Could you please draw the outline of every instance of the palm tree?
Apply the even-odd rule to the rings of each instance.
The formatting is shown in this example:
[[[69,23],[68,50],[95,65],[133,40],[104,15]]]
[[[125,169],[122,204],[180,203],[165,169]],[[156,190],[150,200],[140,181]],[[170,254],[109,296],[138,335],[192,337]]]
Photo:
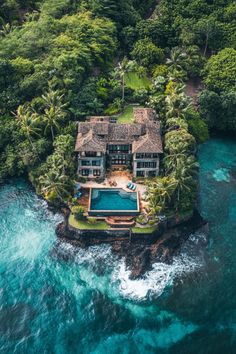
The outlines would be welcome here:
[[[61,102],[63,102],[64,94],[62,94],[57,90],[48,89],[50,90],[44,95],[42,95],[43,100],[47,108],[49,108],[52,106],[54,106],[61,110],[68,104],[64,103]]]
[[[198,165],[198,164],[193,156],[186,156],[184,155],[179,159],[175,169],[172,174],[176,181],[176,185],[177,199],[179,202],[181,192],[186,191],[187,191],[191,192],[191,188],[193,184],[193,175],[197,173]]]
[[[176,47],[171,50],[170,58],[168,58],[166,62],[169,67],[171,71],[183,71],[187,57],[187,55],[183,49],[178,47]]]
[[[158,178],[154,181],[153,181],[148,184],[147,195],[149,203],[149,205],[151,213],[155,215],[155,214],[159,213],[165,209],[166,205],[170,202],[171,198],[172,195],[175,190],[176,186],[176,182],[174,177],[171,177],[167,176],[169,177]]]
[[[186,111],[187,112],[190,108],[192,103],[190,98],[184,93],[184,90],[185,86],[183,85],[174,85],[176,86],[172,86],[167,95],[165,99],[167,112],[166,114],[168,118],[185,118]]]
[[[51,107],[50,109],[46,108],[44,114],[43,119],[45,123],[45,131],[44,129],[45,134],[50,129],[53,142],[55,138],[54,129],[60,130],[59,129],[60,127],[58,121],[61,117],[60,116],[60,112],[56,111],[58,110],[54,108],[56,107]]]
[[[136,62],[135,61],[131,61],[129,60],[125,57],[121,62],[119,62],[114,72],[115,77],[119,77],[121,81],[122,93],[122,102],[124,102],[125,98],[125,75],[129,72],[134,71],[137,66]]]
[[[165,156],[164,160],[165,172],[168,174],[173,173],[179,165],[181,159],[185,157],[184,151],[184,147],[183,150],[184,152],[173,151],[172,154]]]
[[[33,143],[32,136],[39,136],[39,132],[40,130],[41,129],[36,126],[37,120],[37,115],[33,112],[25,105],[20,105],[18,108],[16,113],[13,113],[15,116],[17,120],[17,124],[18,124],[21,130],[27,138],[33,150],[35,151],[35,148]]]
[[[57,171],[53,170],[50,170],[45,174],[39,177],[39,181],[41,188],[41,193],[45,195],[46,196],[54,192],[57,198],[58,196],[60,200],[63,200],[63,196],[70,194],[71,184],[65,175],[60,175]]]
[[[47,94],[42,96],[43,99],[46,107],[44,112],[43,119],[44,123],[45,121],[45,134],[49,129],[51,132],[52,139],[54,142],[55,136],[54,129],[55,129],[59,130],[60,126],[59,125],[59,121],[63,118],[65,114],[63,110],[63,108],[67,105],[62,103],[62,98],[63,100],[64,95],[59,93],[59,91],[56,91],[50,90]]]

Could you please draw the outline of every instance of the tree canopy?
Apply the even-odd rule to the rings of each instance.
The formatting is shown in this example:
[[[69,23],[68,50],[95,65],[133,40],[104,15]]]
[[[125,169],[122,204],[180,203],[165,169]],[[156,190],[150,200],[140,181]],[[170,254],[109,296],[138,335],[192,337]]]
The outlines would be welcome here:
[[[61,200],[70,190],[76,171],[76,166],[73,148],[76,132],[76,121],[83,120],[87,115],[120,113],[126,104],[137,104],[155,108],[162,123],[165,145],[165,155],[162,170],[166,179],[155,184],[159,190],[169,182],[172,197],[165,199],[172,203],[176,196],[183,209],[190,205],[189,189],[194,192],[194,163],[195,144],[208,138],[208,128],[231,131],[236,130],[236,94],[235,89],[236,65],[236,11],[235,0],[205,0],[161,0],[157,2],[153,0],[75,0],[2,0],[0,6],[0,180],[17,175],[28,174],[37,191],[52,200]],[[198,87],[199,98],[196,91],[191,99],[186,93],[193,79],[203,84]],[[139,85],[129,85],[127,79],[128,73],[139,81]],[[183,165],[187,165],[184,176],[179,172]],[[182,179],[183,185],[178,184]]]

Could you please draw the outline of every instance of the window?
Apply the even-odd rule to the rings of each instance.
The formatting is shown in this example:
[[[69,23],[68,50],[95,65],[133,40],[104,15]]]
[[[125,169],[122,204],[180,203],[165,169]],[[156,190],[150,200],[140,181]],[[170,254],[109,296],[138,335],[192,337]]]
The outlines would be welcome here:
[[[127,164],[127,160],[125,155],[115,155],[113,156],[112,156],[111,160],[111,164],[114,165],[125,165]]]
[[[155,168],[157,167],[157,163],[155,162],[139,162],[138,161],[137,166],[138,169],[143,168]]]
[[[97,156],[97,152],[85,152],[85,156],[88,157],[96,157]]]
[[[83,169],[82,172],[82,176],[89,176],[89,174],[90,170],[88,169]]]
[[[158,154],[156,153],[137,153],[136,156],[137,159],[152,158],[158,158]]]
[[[136,177],[144,177],[145,175],[144,171],[137,171],[136,175],[138,176]]]
[[[82,166],[90,166],[91,164],[90,160],[82,160],[81,163]]]
[[[154,171],[149,171],[148,174],[149,177],[156,177],[156,172]]]
[[[108,148],[110,154],[119,153],[124,153],[128,154],[130,150],[130,145],[126,145],[128,144],[124,145],[109,145]]]
[[[93,176],[100,176],[101,174],[101,170],[94,170],[93,172]]]
[[[92,162],[92,166],[101,166],[101,160],[93,160]]]

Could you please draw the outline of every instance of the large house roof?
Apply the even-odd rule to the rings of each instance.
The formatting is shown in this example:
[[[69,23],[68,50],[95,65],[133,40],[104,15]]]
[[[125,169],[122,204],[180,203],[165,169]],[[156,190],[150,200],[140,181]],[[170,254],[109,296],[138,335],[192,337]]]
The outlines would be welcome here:
[[[84,134],[84,135],[80,133],[78,134],[76,144],[75,151],[80,152],[86,151],[89,152],[95,152],[97,151],[102,152],[106,152],[106,143],[102,141],[99,139],[94,135],[92,130],[90,130],[90,131]]]
[[[134,108],[133,112],[134,114],[134,118],[135,122],[140,123],[148,123],[152,121],[155,121],[156,117],[156,111],[151,108],[144,108],[136,107],[138,108]]]
[[[133,153],[138,152],[149,153],[147,152],[158,153],[162,153],[162,142],[160,132],[160,123],[154,120],[155,114],[152,109],[136,108],[134,110],[134,115],[136,123],[126,124],[110,123],[108,119],[103,119],[109,117],[92,117],[88,122],[80,122],[78,125],[78,133],[75,150],[79,152],[86,151],[93,151],[106,152],[106,144],[132,144],[132,149]]]
[[[163,153],[162,142],[159,130],[156,126],[155,124],[151,124],[147,127],[147,131],[145,135],[140,137],[139,139],[133,142],[132,147],[132,153]]]

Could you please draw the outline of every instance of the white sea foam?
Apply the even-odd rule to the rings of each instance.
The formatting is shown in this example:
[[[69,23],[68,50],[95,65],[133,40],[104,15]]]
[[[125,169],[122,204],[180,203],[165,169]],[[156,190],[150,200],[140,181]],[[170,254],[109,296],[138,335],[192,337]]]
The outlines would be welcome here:
[[[119,266],[118,269],[115,270],[113,274],[113,279],[119,279],[119,290],[122,296],[137,300],[141,300],[145,299],[149,296],[155,296],[157,297],[161,295],[167,287],[172,286],[175,280],[185,274],[192,272],[200,266],[197,260],[194,259],[185,255],[183,255],[175,258],[172,264],[160,263],[155,263],[152,270],[146,273],[141,279],[133,280],[129,279],[131,272],[130,270],[126,269],[124,260]]]
[[[201,241],[205,241],[205,235],[200,233],[196,234],[193,234],[184,245],[182,251],[178,256],[174,257],[173,262],[169,264],[159,262],[154,264],[152,270],[148,272],[140,279],[134,280],[130,279],[131,271],[126,268],[124,259],[114,271],[112,277],[114,281],[118,279],[119,283],[119,290],[122,296],[128,298],[136,300],[143,300],[151,296],[160,297],[168,287],[172,287],[175,281],[183,276],[193,272],[203,266],[204,260],[201,250],[196,253],[195,249]]]
[[[213,174],[213,178],[218,182],[230,182],[230,177],[229,170],[226,168],[222,168],[214,170]]]
[[[79,278],[90,287],[96,289],[112,298],[117,298],[117,296],[123,298],[128,298],[132,300],[141,301],[151,297],[160,297],[166,289],[172,286],[177,279],[181,279],[181,277],[197,270],[204,264],[204,259],[202,255],[201,247],[198,247],[201,242],[205,242],[205,234],[193,234],[184,245],[180,254],[174,258],[171,264],[162,263],[160,262],[153,264],[152,270],[147,272],[141,279],[134,280],[130,279],[131,271],[125,267],[125,259],[119,259],[112,254],[110,246],[105,245],[90,247],[87,249],[81,249],[66,243],[61,243],[60,247],[65,252],[74,255],[74,261],[79,270]]]

